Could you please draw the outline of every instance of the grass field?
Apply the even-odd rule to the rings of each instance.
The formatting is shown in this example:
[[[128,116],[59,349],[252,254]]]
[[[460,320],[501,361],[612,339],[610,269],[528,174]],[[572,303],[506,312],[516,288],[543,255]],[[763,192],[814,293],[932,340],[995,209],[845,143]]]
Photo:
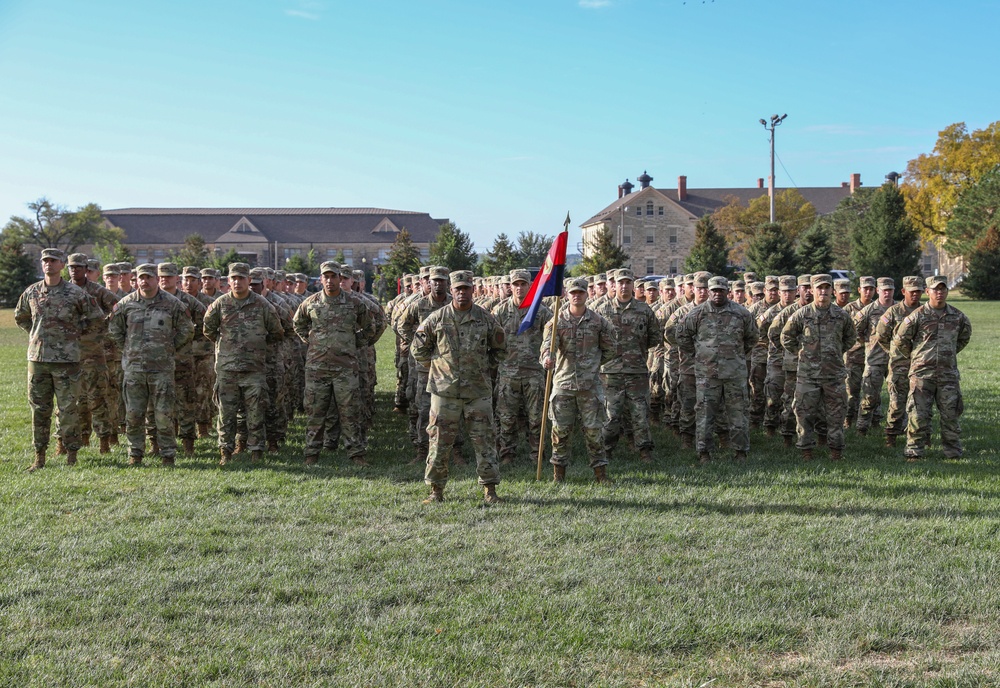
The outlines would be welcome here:
[[[974,340],[960,357],[966,403],[964,459],[945,461],[936,442],[925,461],[909,464],[873,436],[849,434],[845,461],[803,463],[777,439],[754,434],[749,463],[697,466],[696,455],[656,429],[656,464],[645,467],[622,452],[611,460],[612,487],[597,487],[583,459],[570,468],[568,484],[537,483],[529,462],[503,473],[500,507],[483,508],[471,466],[456,468],[443,505],[423,506],[422,467],[412,467],[402,419],[389,413],[393,375],[390,337],[380,343],[380,404],[367,469],[325,453],[319,468],[306,471],[301,464],[302,425],[296,420],[288,447],[259,466],[218,469],[216,447],[200,439],[195,458],[179,457],[177,469],[125,467],[125,450],[103,457],[87,448],[73,470],[57,459],[36,475],[24,472],[32,454],[25,386],[25,335],[14,327],[8,310],[0,318],[0,685],[195,685],[876,686],[996,686],[1000,681],[1000,489],[998,481],[1000,358],[1000,306],[956,301],[973,318]]]

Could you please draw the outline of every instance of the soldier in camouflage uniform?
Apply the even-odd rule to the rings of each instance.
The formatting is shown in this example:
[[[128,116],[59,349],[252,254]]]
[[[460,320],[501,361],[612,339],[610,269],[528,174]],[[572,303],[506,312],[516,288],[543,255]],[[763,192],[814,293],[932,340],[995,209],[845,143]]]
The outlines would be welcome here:
[[[796,280],[796,289],[798,297],[792,304],[778,312],[768,329],[768,337],[781,353],[782,366],[784,377],[784,383],[781,395],[781,409],[778,426],[786,447],[793,447],[797,435],[796,422],[793,406],[797,381],[798,357],[792,352],[782,347],[781,336],[784,326],[793,313],[810,304],[813,299],[811,287],[811,275],[799,275]],[[820,443],[826,443],[826,431],[820,433]],[[819,429],[823,429],[822,424]]]
[[[94,307],[100,309],[102,318],[79,338],[80,352],[81,388],[78,400],[78,411],[80,426],[81,446],[90,446],[91,427],[99,437],[99,452],[104,455],[110,451],[112,435],[117,432],[108,402],[110,380],[104,344],[107,331],[107,319],[118,299],[112,292],[88,278],[89,262],[85,254],[76,253],[69,256],[67,264],[73,283],[84,291],[92,298]]]
[[[103,340],[106,364],[108,369],[107,402],[109,418],[112,426],[110,445],[115,446],[119,445],[119,433],[123,431],[125,418],[123,398],[121,392],[122,377],[121,360],[121,354],[115,344],[105,333]],[[103,267],[103,276],[105,287],[115,296],[116,302],[126,294],[119,288],[120,276],[120,269],[117,263],[109,263]]]
[[[384,312],[374,297],[365,291],[365,276],[363,270],[353,270],[353,284],[346,286],[342,284],[342,288],[354,290],[368,309],[372,320],[374,331],[371,341],[365,348],[359,361],[359,384],[358,407],[359,424],[363,441],[367,446],[367,436],[374,418],[375,405],[376,365],[375,345],[384,333],[387,323]]]
[[[964,409],[956,356],[968,345],[972,335],[971,322],[966,315],[946,302],[949,290],[944,276],[934,276],[925,279],[929,301],[906,317],[896,331],[890,350],[890,360],[909,360],[910,385],[908,403],[907,444],[903,455],[911,459],[920,459],[929,445],[933,410],[936,404],[939,413],[941,441],[944,454],[948,459],[962,457],[961,431],[959,419]]]
[[[889,360],[887,383],[889,394],[889,405],[885,429],[885,446],[895,447],[897,436],[905,434],[906,422],[906,409],[909,393],[909,359],[901,359],[896,361]],[[925,282],[920,276],[908,276],[903,278],[903,301],[892,306],[879,319],[876,329],[876,341],[888,356],[894,334],[905,318],[919,308]]]
[[[650,400],[649,404],[650,414],[650,424],[659,425],[662,419],[664,395],[663,383],[664,373],[663,352],[664,354],[662,328],[664,323],[660,318],[659,314],[664,304],[661,300],[660,283],[650,279],[646,284],[646,302],[652,311],[659,330],[656,344],[648,350],[646,363],[649,376],[648,380]]]
[[[605,300],[594,310],[613,325],[616,335],[617,351],[615,357],[601,367],[601,381],[604,388],[607,418],[604,431],[605,449],[609,453],[614,450],[620,437],[626,409],[630,417],[632,438],[643,462],[651,463],[653,445],[649,428],[649,389],[647,361],[648,351],[662,340],[662,331],[649,306],[636,300],[632,295],[633,273],[629,268],[618,269],[616,276],[616,296]]]
[[[340,288],[343,266],[330,260],[321,264],[321,280],[323,289],[307,298],[295,312],[294,331],[307,345],[305,386],[307,418],[305,445],[305,465],[317,464],[324,442],[324,430],[329,415],[334,412],[338,414],[340,433],[348,458],[358,465],[365,465],[365,450],[358,425],[354,397],[358,390],[358,359],[373,337],[374,326],[368,309],[357,295]]]
[[[131,465],[141,465],[145,447],[145,423],[147,408],[153,407],[157,443],[164,465],[173,465],[176,452],[175,431],[175,353],[189,343],[194,335],[194,324],[184,304],[159,287],[156,265],[144,264],[136,268],[137,290],[123,297],[114,307],[109,325],[109,335],[123,352],[123,393],[125,398],[127,435]]]
[[[191,345],[193,375],[192,386],[192,407],[198,438],[209,438],[209,426],[215,416],[215,405],[213,401],[215,382],[214,346],[208,338],[195,336]],[[209,296],[203,292],[202,272],[196,266],[184,266],[181,271],[181,288],[184,293],[196,299],[207,309],[219,296]]]
[[[859,435],[866,435],[873,423],[877,425],[882,421],[881,404],[882,387],[888,371],[888,353],[877,343],[877,328],[880,318],[894,303],[894,279],[886,277],[877,279],[878,291],[878,299],[857,313],[854,318],[858,341],[863,342],[866,348],[865,365],[861,387],[859,411],[857,421],[857,431]]]
[[[202,286],[202,293],[214,300],[223,295],[219,288],[219,271],[213,268],[205,268],[200,271]]]
[[[845,363],[847,370],[848,411],[845,421],[845,429],[855,424],[858,414],[861,396],[861,388],[865,363],[865,343],[859,339],[855,344],[845,355]],[[859,312],[871,303],[876,291],[876,281],[874,277],[868,276],[862,276],[859,282],[859,298],[850,302],[844,308],[855,324]]]
[[[836,305],[842,309],[846,308],[850,301],[851,290],[850,281],[849,279],[835,279],[833,288],[834,294],[834,301]]]
[[[697,449],[701,463],[708,463],[713,446],[713,435],[722,417],[728,421],[729,437],[739,462],[745,461],[749,449],[746,359],[758,339],[758,330],[748,310],[728,299],[729,285],[725,277],[713,277],[708,281],[709,300],[694,308],[683,319],[676,330],[676,339],[682,352],[693,359],[696,381],[696,408]]]
[[[745,308],[750,307],[747,301],[746,284],[745,280],[735,280],[730,286],[730,300]]]
[[[284,338],[268,348],[266,364],[266,379],[268,387],[269,406],[265,419],[265,424],[267,439],[267,451],[276,452],[285,438],[288,422],[285,403],[285,372],[288,356],[284,341],[294,336],[295,332],[292,321],[292,313],[283,298],[268,289],[268,283],[273,281],[273,270],[269,277],[268,268],[256,267],[250,270],[250,290],[262,297],[274,307],[284,332]],[[234,453],[240,453],[245,447],[242,435],[242,422]]]
[[[427,431],[430,440],[424,482],[432,487],[432,493],[423,503],[441,502],[449,474],[448,463],[463,418],[476,453],[478,483],[484,487],[486,504],[497,503],[496,487],[500,481],[493,422],[491,372],[505,356],[505,333],[492,315],[472,302],[473,274],[469,271],[453,271],[450,275],[452,302],[435,310],[422,320],[413,338],[412,354],[419,363],[428,369],[427,388],[431,395],[431,410]]]
[[[396,332],[395,326],[393,332],[395,336],[394,363],[396,371],[396,384],[394,398],[393,412],[399,414],[405,413],[407,409],[406,391],[408,372],[408,366],[402,355],[402,339]],[[396,314],[401,302],[411,293],[412,279],[411,275],[404,275],[401,281],[402,286],[401,291],[386,305],[386,320],[391,325],[395,320]]]
[[[541,303],[531,327],[519,335],[520,326],[529,309],[519,307],[530,288],[531,278],[529,270],[514,270],[509,274],[513,295],[494,306],[492,313],[504,331],[508,354],[498,368],[496,409],[500,462],[504,465],[513,463],[519,441],[519,425],[523,418],[528,429],[529,463],[532,453],[539,450],[545,389],[545,374],[539,361],[539,352],[542,340],[543,329],[552,316],[551,310]]]
[[[767,353],[766,374],[764,383],[766,400],[764,419],[763,423],[767,436],[775,435],[781,424],[782,396],[785,384],[785,373],[783,363],[784,350],[780,344],[780,330],[776,331],[777,336],[772,338],[771,327],[774,321],[783,310],[793,306],[796,294],[797,283],[795,275],[779,276],[779,300],[777,304],[766,309],[758,316],[757,323],[760,336],[768,340]]]
[[[832,301],[833,279],[828,273],[811,276],[812,302],[797,309],[784,325],[781,335],[781,342],[786,351],[796,356],[798,362],[793,407],[796,423],[797,445],[806,461],[810,460],[817,441],[816,435],[823,432],[819,421],[825,421],[827,441],[831,460],[840,460],[844,446],[844,418],[846,414],[846,389],[844,382],[846,376],[843,355],[855,343],[856,335],[850,317]]]
[[[14,311],[15,323],[29,334],[28,351],[28,394],[32,415],[32,428],[35,459],[28,470],[34,471],[44,467],[50,432],[54,398],[59,410],[59,436],[67,452],[67,465],[75,465],[80,444],[80,422],[78,410],[78,399],[80,395],[80,338],[92,328],[99,327],[102,316],[89,295],[78,287],[62,278],[61,273],[65,263],[65,255],[60,249],[45,248],[41,253],[43,280],[29,286],[20,297]]]
[[[664,360],[664,377],[665,399],[664,415],[666,424],[670,427],[675,436],[679,436],[680,403],[678,387],[680,383],[680,360],[678,348],[671,343],[667,330],[670,319],[676,311],[694,299],[693,274],[680,275],[675,281],[676,287],[676,293],[674,298],[664,304],[658,317],[663,332]]]
[[[422,442],[426,447],[426,442],[422,440],[421,434],[418,430],[419,420],[419,406],[418,397],[422,388],[419,383],[416,362],[410,353],[412,334],[409,339],[404,337],[405,356],[408,368],[407,377],[408,386],[407,391],[409,430],[409,435],[415,447],[419,447]],[[395,331],[402,336],[401,327],[411,305],[426,296],[430,295],[431,285],[428,277],[430,266],[422,266],[414,283],[413,293],[402,303],[393,325]],[[421,463],[419,453],[412,463]]]
[[[708,283],[711,276],[703,271],[691,275],[691,281],[693,300],[680,307],[670,316],[664,329],[665,340],[678,351],[678,372],[677,395],[679,412],[678,427],[684,448],[693,448],[696,429],[696,418],[695,411],[697,396],[697,389],[694,362],[694,357],[680,348],[677,337],[685,317],[696,307],[706,302],[709,296]]]
[[[779,285],[778,276],[765,276],[765,283],[755,282],[751,284],[751,293],[759,288],[755,285],[762,286],[763,297],[750,305],[748,309],[758,330],[758,339],[750,353],[749,362],[748,380],[750,397],[749,420],[752,427],[760,428],[763,423],[767,397],[765,383],[767,376],[767,365],[768,343],[767,330],[760,331],[761,315],[779,302]]]
[[[229,266],[230,293],[219,296],[209,305],[204,318],[204,332],[207,339],[214,343],[214,398],[219,410],[218,425],[218,439],[220,451],[220,466],[231,462],[235,446],[238,413],[242,410],[246,417],[248,447],[253,461],[260,460],[265,446],[265,417],[269,403],[266,370],[268,352],[284,337],[284,331],[273,305],[249,289],[250,269],[246,263],[234,263]]]

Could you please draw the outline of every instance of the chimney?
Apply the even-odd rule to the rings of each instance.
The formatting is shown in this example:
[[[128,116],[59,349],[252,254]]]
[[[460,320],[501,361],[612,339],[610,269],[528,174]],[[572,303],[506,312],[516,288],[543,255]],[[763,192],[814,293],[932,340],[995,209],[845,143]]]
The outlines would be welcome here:
[[[849,186],[848,182],[842,182],[841,184],[841,188],[849,188]]]
[[[686,201],[688,197],[687,190],[687,177],[683,175],[678,177],[678,201]]]
[[[762,178],[758,178],[757,181],[757,188],[760,189],[764,188],[764,179]]]
[[[632,185],[627,179],[623,184],[619,186],[619,198],[629,195],[634,187],[633,183]]]
[[[652,180],[654,179],[644,170],[643,174],[637,178],[641,185],[641,189],[645,189],[649,187]]]
[[[620,199],[622,198],[624,194],[622,185],[618,185],[617,190],[618,188],[618,198]]]
[[[861,177],[860,173],[853,173],[850,177],[850,189],[852,196],[856,190],[862,186]]]

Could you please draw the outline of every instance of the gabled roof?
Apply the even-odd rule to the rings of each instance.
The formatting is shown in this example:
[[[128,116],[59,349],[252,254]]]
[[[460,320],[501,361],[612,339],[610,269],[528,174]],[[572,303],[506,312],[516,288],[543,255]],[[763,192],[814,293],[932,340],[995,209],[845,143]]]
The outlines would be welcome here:
[[[444,220],[432,219],[428,213],[372,208],[122,208],[102,211],[106,220],[125,231],[127,243],[162,244],[182,243],[187,234],[200,234],[208,243],[229,242],[251,243],[259,241],[286,243],[340,243],[344,244],[387,243],[394,239],[396,233],[374,232],[386,220],[399,229],[406,228],[415,243],[429,243],[435,238]],[[235,232],[244,219],[258,234]]]
[[[639,202],[644,204],[650,199],[646,197],[654,197],[660,202],[667,202],[690,214],[691,210],[668,195],[669,191],[650,187],[623,196],[580,225],[582,228],[604,220],[618,213],[623,205],[633,205]],[[693,215],[695,220],[701,215]],[[673,195],[676,196],[676,190]]]

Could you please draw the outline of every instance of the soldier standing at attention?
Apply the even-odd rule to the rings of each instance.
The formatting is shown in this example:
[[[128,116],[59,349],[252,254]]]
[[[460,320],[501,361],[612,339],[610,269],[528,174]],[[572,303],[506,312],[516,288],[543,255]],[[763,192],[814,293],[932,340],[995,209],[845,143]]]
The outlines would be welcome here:
[[[209,427],[215,415],[216,406],[213,400],[215,384],[215,357],[213,343],[206,336],[194,338],[191,347],[193,362],[193,410],[198,438],[209,438]],[[203,293],[203,283],[202,272],[196,266],[184,266],[181,272],[181,288],[184,293],[198,300],[207,309],[219,296],[218,292],[214,297]]]
[[[783,310],[794,305],[796,285],[796,277],[792,275],[783,275],[778,278],[779,290],[779,302],[766,309],[758,316],[757,323],[761,338],[767,338],[766,376],[764,381],[766,401],[763,425],[767,436],[774,436],[781,424],[782,396],[785,384],[785,373],[783,363],[784,350],[780,344],[780,337],[771,337],[771,326]]]
[[[261,459],[265,443],[265,420],[269,399],[266,376],[267,351],[283,338],[284,332],[275,309],[262,297],[250,290],[249,283],[250,267],[243,263],[234,263],[229,266],[230,292],[217,298],[207,309],[204,320],[204,335],[214,343],[215,397],[219,409],[218,438],[220,453],[220,465],[224,466],[231,461],[235,445],[238,412],[245,411],[247,428],[247,443],[253,462]]]
[[[758,324],[761,316],[766,310],[777,303],[779,299],[779,285],[777,276],[766,276],[764,283],[756,282],[752,283],[751,290],[756,290],[758,285],[764,296],[750,305],[748,309],[758,328],[758,340],[751,352],[749,359],[748,379],[750,395],[750,423],[752,427],[759,428],[763,423],[766,404],[765,382],[767,374],[767,359],[768,345],[767,330],[761,331]]]
[[[686,285],[690,284],[692,288],[693,300],[679,307],[669,318],[664,328],[664,340],[678,352],[677,394],[679,413],[678,427],[684,448],[693,448],[696,429],[695,409],[697,396],[694,358],[680,348],[677,336],[684,319],[694,308],[706,302],[709,295],[708,284],[711,274],[702,271],[691,275],[690,282],[686,279]]]
[[[889,360],[887,383],[889,394],[889,407],[886,420],[885,435],[885,446],[890,447],[896,446],[896,437],[904,434],[906,427],[906,407],[909,394],[909,360],[900,359],[896,361]],[[878,344],[888,356],[894,334],[904,319],[919,307],[923,292],[924,280],[918,276],[908,276],[903,278],[903,301],[895,304],[887,310],[879,320],[876,329],[876,337]]]
[[[294,331],[307,345],[305,373],[305,408],[308,414],[305,442],[305,466],[317,464],[324,442],[324,429],[328,416],[336,414],[348,459],[359,465],[367,465],[364,460],[365,450],[361,437],[354,399],[358,391],[359,357],[374,335],[374,326],[368,309],[358,296],[341,288],[342,265],[328,260],[321,265],[322,290],[308,297],[297,309],[294,319]]]
[[[610,322],[616,333],[617,348],[616,357],[601,366],[601,379],[606,397],[606,409],[607,419],[604,432],[605,449],[610,454],[617,444],[621,434],[623,417],[627,407],[631,422],[631,433],[643,463],[651,463],[653,446],[649,426],[649,373],[646,363],[648,350],[661,342],[662,332],[650,306],[635,299],[632,294],[633,274],[630,269],[622,268],[616,273],[616,295],[608,298],[596,308],[597,313]]]
[[[831,460],[835,461],[841,458],[844,445],[843,421],[846,414],[846,389],[844,383],[846,372],[842,356],[855,342],[856,334],[849,316],[832,302],[833,277],[825,273],[811,276],[812,302],[797,309],[788,320],[781,333],[781,343],[784,349],[797,357],[796,384],[793,403],[797,434],[797,445],[806,461],[810,460],[817,441],[816,433],[824,420]]]
[[[43,280],[29,286],[19,298],[14,314],[16,324],[29,334],[28,351],[28,394],[32,415],[32,428],[35,460],[27,470],[34,471],[44,467],[51,426],[54,398],[59,410],[59,435],[67,451],[67,465],[75,465],[80,446],[78,403],[80,392],[80,337],[100,321],[101,315],[85,292],[62,278],[61,273],[65,263],[65,255],[60,249],[45,248],[41,255]]]
[[[781,336],[784,326],[793,313],[814,301],[811,286],[811,275],[799,275],[796,281],[798,297],[788,308],[784,309],[775,316],[768,331],[768,336],[781,352],[784,377],[784,386],[781,397],[781,413],[779,426],[785,447],[790,447],[794,445],[797,433],[795,416],[793,406],[797,379],[798,357],[792,352],[782,347]],[[819,442],[826,443],[826,433],[821,431]]]
[[[713,444],[713,437],[720,418],[724,415],[728,422],[729,438],[736,453],[736,461],[745,462],[749,450],[748,405],[746,364],[747,356],[758,341],[758,332],[752,316],[744,307],[728,299],[729,285],[725,277],[712,277],[708,282],[709,300],[692,310],[679,325],[676,336],[680,350],[693,359],[696,381],[696,411],[697,449],[701,464],[709,463]]]
[[[904,454],[908,459],[920,459],[929,443],[933,410],[936,404],[939,413],[941,441],[946,458],[957,458],[962,456],[961,432],[959,419],[964,409],[956,355],[966,347],[972,336],[971,322],[966,315],[946,302],[949,290],[944,276],[935,276],[925,279],[929,301],[917,309],[904,320],[897,330],[891,346],[890,359],[909,360],[909,387],[907,442]]]
[[[520,306],[530,287],[531,277],[529,270],[512,270],[510,274],[512,296],[493,307],[492,313],[504,331],[507,353],[498,370],[496,412],[498,423],[499,454],[501,465],[513,464],[519,440],[518,427],[523,418],[528,428],[529,463],[532,453],[537,451],[540,444],[541,424],[545,390],[545,374],[539,359],[539,355],[544,327],[552,317],[552,312],[544,304],[540,305],[534,321],[529,329],[519,335],[518,330],[528,310]]]
[[[147,408],[152,407],[158,445],[164,465],[173,466],[176,452],[174,425],[175,403],[175,352],[190,342],[194,334],[194,324],[184,304],[160,288],[157,277],[157,265],[145,264],[136,268],[137,290],[122,298],[114,307],[109,325],[109,335],[123,352],[123,391],[125,399],[127,435],[131,465],[140,465],[144,456],[145,442],[145,423]]]
[[[449,459],[463,419],[466,430],[475,448],[478,482],[484,489],[484,499],[487,504],[499,503],[496,488],[500,481],[493,421],[491,370],[496,368],[506,353],[504,331],[494,317],[471,301],[474,281],[472,272],[459,270],[449,274],[452,302],[435,310],[422,321],[414,336],[412,352],[417,362],[428,368],[427,388],[431,395],[430,419],[428,425],[429,446],[424,481],[433,489],[424,504],[442,501],[449,473]]]
[[[850,300],[851,289],[850,286],[850,280],[846,279],[834,279],[834,297],[836,305],[842,309],[846,308]]]
[[[119,446],[119,433],[123,431],[125,415],[121,392],[122,376],[120,352],[110,337],[104,336],[105,357],[108,370],[107,402],[110,421],[112,425],[112,433],[110,439],[110,446]],[[115,297],[116,302],[126,294],[119,288],[120,269],[117,263],[110,263],[104,266],[103,275],[105,286]],[[110,317],[110,311],[105,315]]]
[[[894,303],[894,279],[886,277],[882,277],[877,280],[878,288],[878,300],[868,305],[854,316],[854,320],[858,341],[864,342],[866,351],[864,371],[861,386],[861,398],[857,423],[857,431],[859,435],[866,435],[872,424],[881,421],[881,401],[882,387],[888,371],[888,353],[877,343],[877,328],[879,320]]]
[[[859,339],[855,344],[845,355],[845,363],[847,371],[848,412],[845,421],[845,429],[853,425],[857,417],[861,398],[861,388],[865,362],[865,344]],[[844,309],[852,319],[856,327],[856,318],[859,312],[871,303],[876,290],[876,281],[874,277],[866,276],[860,278],[858,291],[859,298],[847,304]]]

